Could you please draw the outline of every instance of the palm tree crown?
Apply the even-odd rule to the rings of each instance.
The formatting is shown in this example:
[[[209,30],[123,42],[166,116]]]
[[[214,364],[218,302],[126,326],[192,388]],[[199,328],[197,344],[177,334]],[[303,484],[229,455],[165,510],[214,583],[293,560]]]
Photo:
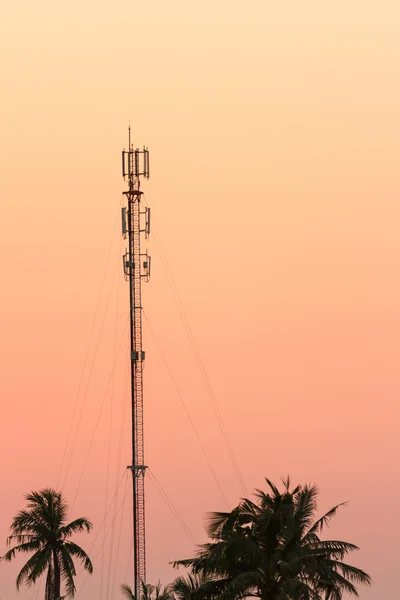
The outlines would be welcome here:
[[[163,589],[160,582],[155,586],[150,584],[146,584],[142,582],[141,589],[141,598],[137,600],[174,600],[170,587],[171,586],[165,586]],[[124,583],[121,587],[122,593],[126,600],[136,600],[135,595],[131,587]]]
[[[92,564],[86,553],[81,547],[68,539],[75,533],[85,531],[89,532],[92,528],[92,524],[85,518],[79,518],[67,524],[68,506],[61,494],[49,488],[37,492],[32,492],[25,497],[28,503],[27,509],[21,511],[14,517],[11,527],[11,534],[8,539],[8,544],[18,543],[5,554],[3,560],[10,561],[19,553],[34,553],[24,565],[18,575],[16,580],[17,590],[24,583],[28,585],[34,584],[41,575],[47,571],[45,600],[58,600],[61,596],[61,580],[65,586],[66,597],[73,597],[75,593],[74,578],[76,574],[73,558],[77,558],[90,574],[93,570]]]
[[[181,589],[180,600],[236,600],[249,597],[256,597],[265,600],[341,600],[344,593],[358,595],[356,584],[371,584],[371,579],[365,572],[342,561],[348,553],[358,549],[355,545],[346,542],[320,539],[321,532],[336,513],[340,505],[334,507],[317,521],[313,521],[317,506],[318,490],[316,486],[300,486],[290,489],[290,479],[286,478],[283,493],[267,478],[269,491],[256,490],[256,502],[244,498],[231,513],[210,513],[208,521],[208,534],[211,539],[209,543],[199,546],[195,557],[175,562],[175,566],[183,565],[190,568],[192,573],[206,578],[198,585],[182,587],[182,581],[176,580],[173,589],[177,592]]]

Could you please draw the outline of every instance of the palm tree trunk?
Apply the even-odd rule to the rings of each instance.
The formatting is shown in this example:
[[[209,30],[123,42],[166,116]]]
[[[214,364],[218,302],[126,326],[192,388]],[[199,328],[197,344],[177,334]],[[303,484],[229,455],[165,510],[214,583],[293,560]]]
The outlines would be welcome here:
[[[53,550],[54,570],[54,577],[53,600],[59,600],[61,595],[61,591],[60,590],[61,586],[60,567],[58,558],[56,550]]]
[[[45,600],[53,600],[54,579],[53,576],[53,566],[51,562],[50,563],[48,569],[46,580],[45,595]]]

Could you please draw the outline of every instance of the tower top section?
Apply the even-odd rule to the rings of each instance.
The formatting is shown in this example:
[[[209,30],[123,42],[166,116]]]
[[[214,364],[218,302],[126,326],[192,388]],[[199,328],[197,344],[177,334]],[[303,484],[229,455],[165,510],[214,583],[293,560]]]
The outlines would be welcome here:
[[[131,147],[129,150],[122,150],[122,173],[123,177],[127,182],[138,178],[142,176],[148,179],[150,175],[149,162],[149,152],[147,148],[140,149]]]
[[[138,180],[141,177],[149,178],[150,174],[149,163],[149,151],[145,146],[141,149],[135,148],[131,142],[131,132],[129,127],[129,139],[128,150],[124,149],[122,152],[122,175],[125,180],[131,183]]]

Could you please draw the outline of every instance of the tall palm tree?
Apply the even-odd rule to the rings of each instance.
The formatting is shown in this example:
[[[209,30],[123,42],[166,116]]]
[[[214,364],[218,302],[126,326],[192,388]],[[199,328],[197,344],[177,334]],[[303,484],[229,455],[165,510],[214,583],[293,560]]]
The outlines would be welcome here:
[[[160,582],[155,586],[150,584],[146,584],[142,582],[142,592],[140,600],[173,600],[173,597],[170,586],[165,586],[163,589]],[[135,594],[130,586],[126,584],[122,584],[121,588],[123,595],[126,600],[136,600]]]
[[[359,548],[352,543],[333,540],[321,540],[320,534],[336,513],[341,504],[334,507],[314,523],[314,518],[317,508],[318,490],[316,486],[298,486],[291,489],[290,479],[283,480],[284,488],[282,493],[268,478],[269,491],[256,490],[255,502],[245,498],[231,513],[213,513],[209,515],[207,531],[211,539],[209,543],[199,546],[195,557],[174,562],[175,566],[189,567],[194,575],[206,577],[205,581],[196,586],[185,596],[181,596],[181,600],[235,600],[254,596],[263,600],[342,600],[343,594],[358,595],[356,584],[371,584],[371,579],[365,572],[344,562],[345,555]]]
[[[92,528],[92,524],[85,518],[79,518],[67,524],[68,506],[61,494],[49,488],[36,492],[31,492],[25,496],[28,503],[26,510],[22,510],[14,517],[11,527],[11,534],[7,540],[8,544],[18,543],[3,556],[4,561],[10,561],[19,553],[34,553],[22,568],[17,577],[16,582],[17,590],[24,583],[29,586],[35,583],[40,576],[47,571],[45,594],[45,600],[59,600],[61,596],[61,581],[65,586],[66,597],[73,597],[75,593],[74,578],[76,574],[73,558],[77,558],[90,574],[93,570],[92,564],[84,549],[68,539],[74,534],[85,531],[89,532]]]

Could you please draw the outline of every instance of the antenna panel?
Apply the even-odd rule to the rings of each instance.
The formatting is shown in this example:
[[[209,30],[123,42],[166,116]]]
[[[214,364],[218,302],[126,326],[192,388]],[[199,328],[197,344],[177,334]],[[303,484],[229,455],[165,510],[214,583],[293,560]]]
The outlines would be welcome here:
[[[126,207],[122,207],[121,210],[122,228],[122,234],[125,239],[127,233],[126,220]]]
[[[131,149],[127,151],[122,151],[122,174],[124,178],[140,177],[141,176],[149,178],[149,150],[143,147],[143,150],[137,149]]]
[[[146,214],[145,233],[145,237],[148,238],[150,234],[150,210],[149,206],[146,210]]]

